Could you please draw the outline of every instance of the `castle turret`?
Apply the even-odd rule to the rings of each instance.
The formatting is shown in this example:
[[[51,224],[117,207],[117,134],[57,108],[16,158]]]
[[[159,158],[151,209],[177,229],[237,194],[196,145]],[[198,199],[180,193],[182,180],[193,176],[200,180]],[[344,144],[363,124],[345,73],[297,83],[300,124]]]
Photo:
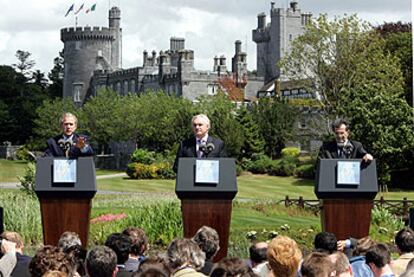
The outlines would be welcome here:
[[[270,16],[271,20],[270,24],[266,25],[266,15],[263,13],[258,14],[258,25],[252,34],[253,41],[257,43],[257,75],[260,77],[264,77],[266,83],[273,79],[281,77],[280,74],[280,70],[277,64],[290,50],[292,42],[294,39],[304,33],[304,26],[310,22],[311,17],[311,13],[301,13],[296,0],[292,0],[290,3],[289,8],[285,9],[275,7],[275,3],[271,2]]]
[[[247,62],[246,60],[247,54],[241,50],[241,41],[236,39],[235,44],[235,53],[232,59],[232,69],[233,77],[238,87],[242,87],[246,84],[247,76]]]
[[[111,64],[114,69],[118,69],[122,67],[122,30],[120,26],[121,14],[121,10],[117,7],[112,7],[109,12],[109,27],[112,32],[115,39],[112,42]]]
[[[143,65],[144,67],[147,63],[148,57],[148,53],[145,49],[143,52]]]

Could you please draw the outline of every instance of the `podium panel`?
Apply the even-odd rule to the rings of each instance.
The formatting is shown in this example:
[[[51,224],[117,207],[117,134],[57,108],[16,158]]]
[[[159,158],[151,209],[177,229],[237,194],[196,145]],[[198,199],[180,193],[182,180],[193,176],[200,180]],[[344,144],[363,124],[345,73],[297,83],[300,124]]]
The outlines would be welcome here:
[[[318,165],[316,180],[315,193],[322,204],[321,218],[322,230],[328,232],[334,233],[338,239],[346,239],[350,237],[361,238],[369,235],[369,231],[371,220],[371,213],[373,206],[373,201],[378,191],[376,167],[375,159],[369,163],[364,163],[359,159],[320,159]],[[341,173],[341,162],[353,162],[359,164],[358,169],[359,171],[355,174],[357,182],[351,184],[347,184],[339,181]]]
[[[81,157],[76,160],[76,177],[73,182],[54,182],[54,173],[57,169],[53,167],[57,164],[54,160],[68,160],[64,158],[43,157],[37,159],[36,170],[36,184],[35,191],[40,202],[44,244],[57,245],[59,239],[62,233],[66,231],[72,231],[78,233],[83,245],[87,245],[88,241],[89,225],[91,206],[91,200],[96,192],[96,181],[93,157]]]
[[[235,164],[235,160],[230,158],[207,158],[203,159],[189,158],[180,158],[178,166],[178,170],[176,184],[176,194],[181,201],[181,205],[184,233],[184,237],[190,238],[193,237],[199,228],[205,225],[213,228],[219,233],[220,249],[214,258],[214,261],[218,261],[227,255],[232,206],[232,200],[237,193],[237,184]],[[205,160],[218,161],[219,174],[217,183],[196,183],[196,168],[197,160]]]

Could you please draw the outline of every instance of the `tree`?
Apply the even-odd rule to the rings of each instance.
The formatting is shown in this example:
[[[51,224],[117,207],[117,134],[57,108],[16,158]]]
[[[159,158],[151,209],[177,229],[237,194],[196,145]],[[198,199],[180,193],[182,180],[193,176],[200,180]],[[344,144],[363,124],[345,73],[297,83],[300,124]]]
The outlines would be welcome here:
[[[34,84],[35,84],[41,88],[43,90],[45,90],[48,85],[48,81],[45,77],[45,74],[39,70],[35,70],[33,73],[33,78]]]
[[[30,59],[31,54],[30,52],[21,50],[17,50],[15,55],[18,59],[18,63],[12,65],[20,73],[28,80],[32,80],[32,73],[31,69],[35,66],[35,61]]]
[[[320,101],[326,115],[333,117],[345,117],[350,119],[353,133],[353,138],[362,142],[378,161],[380,183],[384,185],[389,183],[390,170],[407,166],[409,162],[408,157],[414,153],[413,132],[412,127],[413,115],[404,98],[403,81],[398,58],[388,52],[384,52],[385,43],[378,33],[354,16],[338,18],[329,23],[326,15],[322,15],[308,26],[303,36],[294,41],[291,53],[285,57],[281,64],[283,72],[289,77],[295,79],[308,79],[310,83],[309,90],[321,96]]]
[[[244,143],[241,149],[241,156],[249,158],[254,154],[263,153],[264,151],[265,142],[260,132],[260,128],[256,121],[255,121],[253,117],[253,113],[245,107],[241,107],[237,112],[237,119],[241,125],[243,129]]]
[[[59,51],[59,56],[54,59],[54,66],[53,68],[48,75],[48,77],[51,82],[51,83],[48,88],[48,93],[52,98],[57,97],[61,98],[63,95],[63,86],[64,68],[64,64],[63,51]]]
[[[253,111],[254,117],[260,128],[261,135],[265,142],[265,153],[272,158],[276,158],[281,156],[281,152],[284,147],[286,142],[293,137],[293,129],[297,116],[297,109],[286,101],[276,98],[261,98],[253,107]]]
[[[230,101],[224,93],[221,92],[216,95],[199,98],[199,102],[196,107],[198,113],[203,113],[207,115],[211,122],[211,127],[209,133],[210,134],[223,140],[226,146],[227,152],[230,157],[240,157],[241,149],[244,143],[244,139],[243,129],[236,117],[237,113],[236,104]]]

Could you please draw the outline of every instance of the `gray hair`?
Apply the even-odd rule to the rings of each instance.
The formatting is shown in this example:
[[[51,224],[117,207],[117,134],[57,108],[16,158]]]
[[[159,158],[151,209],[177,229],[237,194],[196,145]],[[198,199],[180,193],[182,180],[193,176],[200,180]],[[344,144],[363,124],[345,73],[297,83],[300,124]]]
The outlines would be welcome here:
[[[210,124],[210,119],[206,116],[208,115],[202,114],[198,114],[194,116],[193,115],[191,122],[191,123],[195,122],[193,121],[198,118],[205,122],[208,125],[209,129],[211,125]]]
[[[192,267],[197,270],[203,267],[205,262],[205,254],[198,246],[195,242],[190,239],[186,238],[175,238],[170,244],[167,250],[167,256],[170,267],[174,270],[184,265],[185,264]]]
[[[214,256],[218,251],[220,249],[219,244],[219,236],[216,230],[210,227],[206,226],[202,226],[196,233],[193,238],[193,240],[197,243],[200,248],[206,255],[206,260],[209,260],[214,257]]]
[[[69,112],[64,112],[66,113],[63,113],[60,119],[60,123],[61,125],[66,117],[71,117],[75,119],[75,124],[77,125],[78,120],[76,116],[76,115],[73,114]]]
[[[58,242],[58,247],[62,249],[65,251],[71,247],[74,246],[82,246],[82,244],[80,238],[78,234],[74,232],[67,231],[62,234]]]

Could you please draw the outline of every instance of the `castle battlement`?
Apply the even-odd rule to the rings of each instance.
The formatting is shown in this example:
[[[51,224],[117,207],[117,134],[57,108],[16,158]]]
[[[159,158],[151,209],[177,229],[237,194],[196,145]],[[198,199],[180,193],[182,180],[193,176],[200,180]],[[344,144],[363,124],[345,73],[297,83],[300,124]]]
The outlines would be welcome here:
[[[114,35],[113,30],[107,27],[92,27],[89,26],[85,27],[78,27],[74,28],[74,27],[65,28],[61,29],[61,39],[63,42],[68,41],[95,40],[113,40],[115,39]]]
[[[270,39],[270,29],[266,27],[265,29],[257,29],[253,30],[252,34],[253,40],[253,41],[257,43],[264,42],[268,42]]]

